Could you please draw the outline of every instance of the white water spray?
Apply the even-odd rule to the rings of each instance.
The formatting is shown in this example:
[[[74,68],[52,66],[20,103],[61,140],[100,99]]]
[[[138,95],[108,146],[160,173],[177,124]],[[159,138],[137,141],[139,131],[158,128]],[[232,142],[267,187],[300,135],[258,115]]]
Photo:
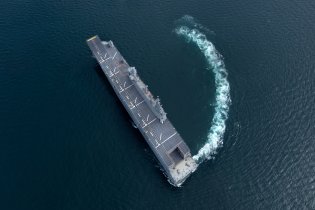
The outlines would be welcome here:
[[[175,29],[175,31],[178,35],[182,36],[189,42],[195,43],[204,55],[207,61],[208,67],[207,69],[212,71],[214,73],[216,90],[216,94],[215,111],[205,144],[201,147],[197,154],[193,156],[194,160],[199,164],[205,160],[210,159],[217,153],[217,149],[223,145],[223,138],[226,127],[225,123],[228,117],[229,105],[231,104],[230,95],[230,87],[227,78],[227,71],[224,64],[222,57],[215,48],[211,42],[207,40],[206,36],[196,28],[192,28],[185,26],[181,26]],[[184,16],[184,18],[189,17],[191,22],[192,17],[188,16]],[[198,26],[195,23],[194,26]]]

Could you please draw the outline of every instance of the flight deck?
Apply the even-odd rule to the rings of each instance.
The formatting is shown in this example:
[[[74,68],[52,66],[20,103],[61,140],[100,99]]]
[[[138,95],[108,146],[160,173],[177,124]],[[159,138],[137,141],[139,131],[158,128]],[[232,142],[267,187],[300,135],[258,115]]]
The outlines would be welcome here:
[[[191,156],[190,150],[170,121],[166,116],[166,114],[160,102],[159,98],[154,98],[153,94],[148,90],[147,86],[139,77],[136,69],[128,64],[114,45],[112,41],[105,42],[100,40],[99,36],[95,36],[87,40],[87,44],[101,67],[108,80],[124,107],[128,112],[134,123],[141,133],[159,161],[170,183],[176,186],[180,186],[192,172],[196,170],[197,165]]]

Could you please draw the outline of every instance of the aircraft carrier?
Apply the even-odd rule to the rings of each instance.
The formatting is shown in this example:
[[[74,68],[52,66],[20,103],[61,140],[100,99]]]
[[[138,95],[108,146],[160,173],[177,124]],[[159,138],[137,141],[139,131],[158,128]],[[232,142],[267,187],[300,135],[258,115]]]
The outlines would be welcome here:
[[[139,77],[135,68],[128,65],[128,64],[114,45],[112,41],[105,42],[100,40],[99,36],[95,36],[87,40],[88,45],[118,97],[132,119],[134,123],[141,133],[159,161],[168,180],[173,186],[180,186],[192,172],[196,171],[197,165],[191,155],[190,150],[170,121],[167,117],[165,112],[160,102],[159,98],[155,98],[149,90],[147,86]]]

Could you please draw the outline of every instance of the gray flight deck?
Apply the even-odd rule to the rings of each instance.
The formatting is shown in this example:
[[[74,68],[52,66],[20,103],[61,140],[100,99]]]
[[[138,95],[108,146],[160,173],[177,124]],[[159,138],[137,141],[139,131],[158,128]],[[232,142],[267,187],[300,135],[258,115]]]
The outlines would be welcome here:
[[[191,156],[190,150],[179,134],[168,119],[158,99],[155,99],[147,87],[142,81],[136,72],[135,68],[131,68],[111,41],[107,42],[101,41],[97,35],[87,40],[87,44],[101,67],[107,78],[123,105],[142,134],[162,166],[167,177],[170,183],[176,186],[180,186],[185,180],[198,166]]]

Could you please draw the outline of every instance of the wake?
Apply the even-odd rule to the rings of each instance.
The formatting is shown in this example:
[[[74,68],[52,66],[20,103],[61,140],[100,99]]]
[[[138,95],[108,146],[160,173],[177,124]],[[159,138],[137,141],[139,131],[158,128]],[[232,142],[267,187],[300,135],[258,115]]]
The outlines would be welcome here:
[[[191,16],[184,16],[182,19],[189,21],[191,26],[180,26],[175,29],[175,31],[178,35],[183,37],[189,42],[196,44],[197,46],[204,55],[207,61],[208,68],[206,69],[212,71],[214,75],[215,79],[215,88],[216,86],[215,95],[215,111],[214,115],[212,119],[211,126],[208,132],[207,139],[205,143],[199,150],[197,154],[193,156],[193,159],[199,164],[206,160],[213,158],[219,148],[223,146],[223,138],[226,128],[226,121],[228,118],[229,107],[231,103],[230,96],[230,88],[229,83],[227,79],[228,74],[223,61],[222,57],[216,49],[214,45],[207,39],[206,35],[199,30],[205,28],[196,23]]]

